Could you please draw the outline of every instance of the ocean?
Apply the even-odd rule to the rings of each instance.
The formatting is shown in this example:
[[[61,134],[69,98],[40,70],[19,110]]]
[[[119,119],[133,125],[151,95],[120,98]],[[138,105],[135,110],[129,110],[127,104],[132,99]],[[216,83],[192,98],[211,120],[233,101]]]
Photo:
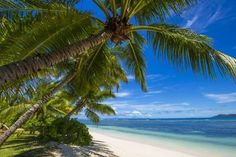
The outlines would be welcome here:
[[[93,131],[98,132],[114,137],[129,140],[140,142],[160,147],[167,148],[180,151],[191,154],[201,157],[236,157],[236,119],[215,119],[199,118],[197,119],[106,119],[102,120],[99,125],[94,125],[90,122],[86,120],[80,120],[81,122],[86,124]]]

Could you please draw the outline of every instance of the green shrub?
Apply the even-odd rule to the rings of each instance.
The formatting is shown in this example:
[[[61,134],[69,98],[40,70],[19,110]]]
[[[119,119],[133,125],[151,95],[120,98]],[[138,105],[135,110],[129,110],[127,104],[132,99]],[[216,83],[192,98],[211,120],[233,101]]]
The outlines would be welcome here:
[[[50,125],[43,128],[42,127],[43,131],[41,135],[44,140],[50,141],[54,141],[67,144],[72,144],[81,146],[85,145],[89,145],[92,141],[92,137],[89,133],[88,128],[83,124],[74,119],[60,118],[53,121]]]

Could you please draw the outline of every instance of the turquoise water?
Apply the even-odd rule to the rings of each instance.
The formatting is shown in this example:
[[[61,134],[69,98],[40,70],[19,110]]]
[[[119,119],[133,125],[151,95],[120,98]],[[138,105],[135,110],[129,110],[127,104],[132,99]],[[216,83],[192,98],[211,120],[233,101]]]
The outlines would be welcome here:
[[[99,133],[107,135],[113,137],[121,139],[130,140],[147,144],[160,147],[179,151],[187,153],[201,157],[236,157],[236,138],[216,138],[192,135],[184,135],[165,133],[155,132],[143,130],[139,130],[127,128],[110,126],[95,126],[89,125],[90,130]]]
[[[165,148],[179,151],[187,153],[201,157],[236,157],[236,138],[235,129],[236,120],[216,120],[218,121],[211,120],[209,121],[203,120],[149,120],[111,120],[103,122],[98,126],[92,125],[88,125],[91,130],[100,133],[117,138],[129,140],[144,143],[151,145]]]

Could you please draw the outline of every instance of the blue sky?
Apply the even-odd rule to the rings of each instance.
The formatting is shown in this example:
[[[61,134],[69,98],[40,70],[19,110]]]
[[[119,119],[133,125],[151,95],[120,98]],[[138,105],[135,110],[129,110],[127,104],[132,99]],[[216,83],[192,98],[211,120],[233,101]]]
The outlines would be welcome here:
[[[228,78],[219,78],[216,80],[212,80],[193,73],[191,71],[185,72],[178,71],[171,65],[163,61],[155,59],[153,55],[152,49],[149,45],[145,45],[144,51],[147,64],[146,77],[147,75],[148,92],[144,93],[141,91],[139,86],[135,81],[133,75],[128,75],[129,80],[129,84],[122,84],[118,93],[116,93],[117,97],[116,99],[107,100],[105,103],[109,104],[118,112],[116,117],[137,118],[169,118],[192,117],[206,117],[222,113],[236,113],[236,83],[232,80]],[[179,25],[183,27],[189,28],[196,32],[207,35],[213,39],[215,48],[232,56],[236,57],[236,4],[236,0],[210,0],[204,1],[202,0],[199,4],[190,8],[181,14],[181,16],[175,16],[170,18],[165,22]],[[98,17],[102,17],[101,13],[94,9],[93,5],[88,5],[86,1],[83,5],[83,9],[93,9]]]

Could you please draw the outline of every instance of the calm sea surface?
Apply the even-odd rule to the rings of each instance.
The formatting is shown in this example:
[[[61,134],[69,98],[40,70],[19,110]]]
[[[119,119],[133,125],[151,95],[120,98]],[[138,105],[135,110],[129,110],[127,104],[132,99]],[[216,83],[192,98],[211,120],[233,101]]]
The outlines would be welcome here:
[[[91,130],[94,131],[104,133],[111,136],[129,140],[131,140],[157,146],[162,147],[173,149],[202,157],[236,157],[236,119],[105,119],[98,125],[93,125],[89,121],[81,120],[80,121],[88,125]]]

